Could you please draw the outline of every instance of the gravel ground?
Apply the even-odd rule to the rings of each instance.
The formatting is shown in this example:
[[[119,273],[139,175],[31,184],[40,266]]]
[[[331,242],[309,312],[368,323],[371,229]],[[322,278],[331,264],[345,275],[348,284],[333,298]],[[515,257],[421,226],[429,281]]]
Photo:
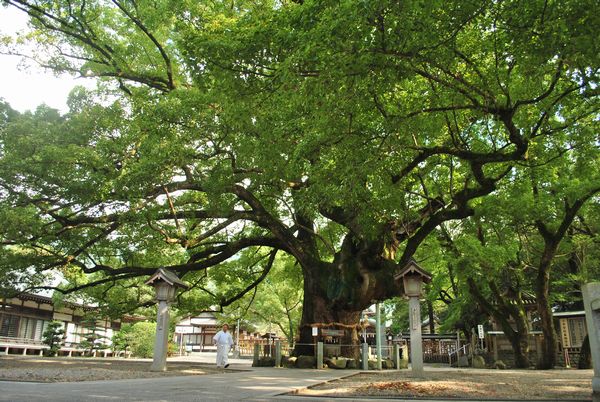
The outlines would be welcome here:
[[[0,380],[44,382],[67,382],[145,378],[151,378],[168,376],[199,375],[218,373],[231,370],[223,370],[207,364],[188,362],[171,362],[167,363],[168,371],[164,372],[149,372],[151,361],[147,360],[134,360],[118,358],[107,358],[103,359],[93,358],[69,358],[65,357],[49,358],[0,356]]]
[[[325,397],[355,397],[364,396],[426,398],[436,397],[447,398],[512,399],[591,400],[591,388],[592,370],[553,370],[545,371],[523,370],[482,370],[432,369],[426,371],[425,378],[420,379],[411,377],[410,372],[406,371],[362,373],[339,380],[319,385],[300,391],[298,395]]]

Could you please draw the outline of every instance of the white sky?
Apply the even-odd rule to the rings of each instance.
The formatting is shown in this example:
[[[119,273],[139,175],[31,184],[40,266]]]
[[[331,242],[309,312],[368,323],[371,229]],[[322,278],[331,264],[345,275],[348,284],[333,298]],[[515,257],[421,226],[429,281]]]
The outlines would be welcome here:
[[[62,112],[67,112],[66,100],[69,93],[75,85],[93,86],[92,80],[76,79],[67,75],[56,77],[53,73],[32,65],[25,69],[19,66],[22,58],[0,54],[0,97],[9,103],[12,108],[21,112],[28,110],[33,110],[39,105],[43,103],[51,107],[58,109]],[[27,17],[24,13],[11,7],[0,6],[0,35],[12,35],[26,28]]]

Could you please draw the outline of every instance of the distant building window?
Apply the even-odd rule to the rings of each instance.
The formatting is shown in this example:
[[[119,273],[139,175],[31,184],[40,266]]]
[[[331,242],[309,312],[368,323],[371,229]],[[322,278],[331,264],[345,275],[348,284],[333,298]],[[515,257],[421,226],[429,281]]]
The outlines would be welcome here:
[[[40,319],[33,318],[27,317],[20,317],[19,330],[17,337],[22,338],[34,340],[41,340],[43,332],[47,326],[47,321]]]
[[[47,329],[48,321],[38,319],[36,325],[34,336],[35,341],[36,340],[42,340],[42,336],[44,331]]]
[[[18,337],[19,321],[19,316],[8,314],[0,314],[0,336],[8,337],[12,337],[14,338]]]

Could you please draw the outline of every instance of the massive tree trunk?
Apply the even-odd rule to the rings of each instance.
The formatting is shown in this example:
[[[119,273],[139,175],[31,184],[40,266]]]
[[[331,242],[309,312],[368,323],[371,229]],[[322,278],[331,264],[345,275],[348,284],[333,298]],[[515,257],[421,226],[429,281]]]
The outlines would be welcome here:
[[[328,329],[342,330],[344,334],[339,340],[342,356],[356,358],[360,357],[360,346],[359,335],[361,312],[377,301],[382,301],[388,298],[402,294],[402,285],[393,279],[398,267],[393,261],[386,260],[365,244],[355,245],[351,236],[347,236],[339,252],[332,263],[321,263],[303,267],[304,285],[304,301],[298,341],[294,354],[314,354],[312,327],[319,327],[319,334],[323,328]]]
[[[530,351],[529,344],[529,326],[527,316],[519,297],[519,306],[511,305],[513,312],[514,320],[516,328],[515,332],[508,331],[508,337],[511,343],[511,345],[515,354],[515,366],[518,368],[530,368],[529,351]]]
[[[341,346],[341,355],[348,357],[357,358],[360,356],[358,331],[362,309],[352,309],[341,310],[331,307],[331,301],[318,289],[310,288],[305,285],[304,307],[299,332],[299,338],[295,352],[298,355],[306,354],[310,355],[314,354],[312,327],[315,326],[319,328],[319,334],[324,329],[329,329],[344,330],[344,335],[339,340]]]

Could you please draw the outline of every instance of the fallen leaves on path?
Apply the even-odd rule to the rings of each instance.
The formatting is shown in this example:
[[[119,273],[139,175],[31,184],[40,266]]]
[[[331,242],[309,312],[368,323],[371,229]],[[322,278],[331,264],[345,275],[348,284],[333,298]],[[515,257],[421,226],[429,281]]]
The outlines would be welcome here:
[[[508,371],[461,369],[437,369],[426,372],[424,377],[413,378],[409,371],[395,371],[363,373],[322,384],[300,392],[300,394],[323,397],[332,396],[357,397],[364,396],[375,397],[379,396],[390,397],[441,398],[476,398],[523,399],[590,400],[592,370],[551,370],[547,371],[525,370],[512,370]]]

